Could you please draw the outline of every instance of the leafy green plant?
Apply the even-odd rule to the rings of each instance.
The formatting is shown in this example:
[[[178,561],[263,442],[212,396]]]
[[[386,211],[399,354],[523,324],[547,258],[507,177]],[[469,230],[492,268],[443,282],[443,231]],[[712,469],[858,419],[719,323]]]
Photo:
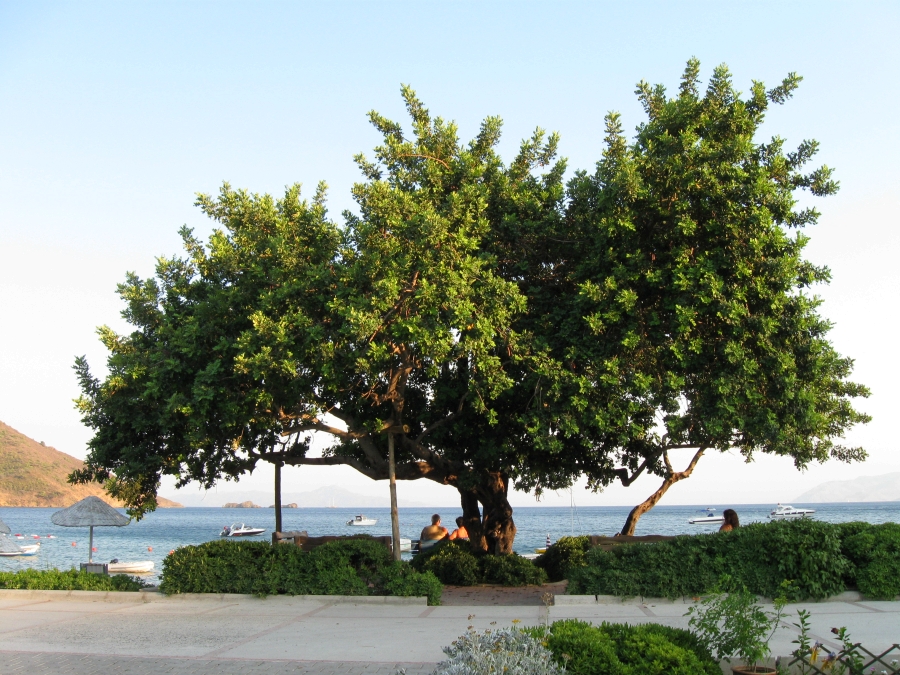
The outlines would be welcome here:
[[[440,594],[434,586],[440,583],[431,575],[406,570],[408,563],[392,563],[386,546],[367,538],[330,542],[307,553],[294,546],[283,545],[273,546],[264,542],[211,541],[197,546],[181,547],[164,559],[160,590],[165,593],[234,593],[264,595],[284,594],[295,595],[410,595],[420,588],[430,601],[439,602]]]
[[[756,594],[771,597],[783,592],[782,584],[786,579],[792,582],[787,592],[788,600],[822,599],[844,591],[853,566],[844,553],[846,547],[841,540],[841,529],[835,525],[808,520],[751,524],[734,531],[681,537],[650,544],[622,544],[607,552],[596,547],[585,555],[586,566],[572,569],[569,578],[568,593],[655,597],[691,597],[714,591],[721,575],[728,575]],[[854,579],[860,572],[852,571]]]
[[[843,543],[842,548],[846,553],[851,569],[850,581],[855,583],[860,592],[867,597],[879,599],[893,599],[900,594],[900,523],[885,523],[856,529]]]
[[[548,627],[527,628],[529,634],[541,638],[553,654],[558,664],[565,666],[567,673],[579,675],[720,675],[721,671],[718,664],[704,645],[688,631],[653,624],[639,625],[604,623],[599,626],[575,619],[554,622]]]
[[[109,576],[89,573],[72,569],[68,570],[48,569],[44,570],[26,569],[15,572],[0,572],[0,588],[13,589],[42,590],[68,590],[113,591],[132,592],[139,591],[148,585],[139,578],[127,575],[115,575]]]
[[[566,536],[559,539],[534,561],[535,565],[544,569],[550,581],[560,581],[568,578],[571,570],[585,566],[586,553],[591,549],[589,536]]]
[[[503,555],[484,555],[480,560],[481,582],[491,584],[500,584],[507,586],[540,585],[548,579],[545,571],[537,566],[529,560],[514,553]]]
[[[441,582],[430,572],[418,572],[406,563],[398,562],[393,562],[380,570],[381,579],[379,585],[385,595],[404,597],[427,597],[429,605],[439,605],[443,588]]]
[[[412,562],[414,569],[421,571],[430,571],[444,584],[464,586],[470,586],[480,582],[480,566],[477,558],[466,545],[452,541],[446,541],[433,546],[415,557]]]
[[[689,624],[697,636],[717,658],[730,662],[731,658],[737,656],[745,665],[755,667],[770,655],[769,641],[780,623],[787,601],[783,594],[775,600],[774,612],[767,612],[758,604],[756,596],[744,586],[735,582],[727,575],[720,580],[720,589],[702,599],[700,605],[691,607],[686,615],[691,617]],[[787,592],[788,583],[784,585]]]
[[[796,666],[799,675],[809,675],[827,672],[831,675],[863,675],[865,665],[864,660],[859,652],[859,646],[851,641],[846,627],[830,629],[842,643],[842,649],[838,652],[828,652],[823,649],[823,644],[818,641],[813,643],[810,637],[809,611],[798,609],[798,622],[793,624],[798,630],[798,637],[791,642],[799,646],[792,653],[794,658],[789,665],[788,672],[791,666]]]

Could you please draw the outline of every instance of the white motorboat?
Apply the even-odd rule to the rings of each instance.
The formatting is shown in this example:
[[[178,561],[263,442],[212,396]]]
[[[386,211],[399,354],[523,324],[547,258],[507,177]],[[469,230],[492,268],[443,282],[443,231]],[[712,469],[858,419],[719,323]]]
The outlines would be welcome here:
[[[118,560],[113,560],[108,565],[108,574],[144,574],[152,572],[154,568],[154,561],[119,562]]]
[[[256,528],[247,526],[243,523],[234,523],[230,526],[225,526],[219,536],[232,537],[255,536],[264,533],[266,528]]]
[[[769,515],[769,519],[785,519],[810,517],[810,515],[815,513],[814,509],[799,508],[788,505],[783,505],[779,503],[776,508]]]
[[[347,526],[372,526],[377,523],[377,519],[373,519],[369,518],[364,515],[357,515],[352,519],[347,522]]]
[[[703,510],[704,515],[688,519],[688,524],[720,524],[724,522],[724,516],[715,514],[713,508],[708,508]]]
[[[0,550],[0,556],[5,557],[15,557],[34,556],[40,551],[40,543],[31,545],[18,545],[2,547]]]

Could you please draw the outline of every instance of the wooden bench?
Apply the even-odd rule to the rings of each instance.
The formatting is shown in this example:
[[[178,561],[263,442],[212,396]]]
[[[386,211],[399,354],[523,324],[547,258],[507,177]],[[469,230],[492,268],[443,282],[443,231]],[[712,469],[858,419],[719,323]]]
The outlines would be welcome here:
[[[599,547],[604,550],[608,551],[615,547],[623,544],[642,543],[653,543],[675,539],[674,536],[653,535],[635,536],[617,536],[613,537],[598,535],[589,535],[590,545],[593,547]]]

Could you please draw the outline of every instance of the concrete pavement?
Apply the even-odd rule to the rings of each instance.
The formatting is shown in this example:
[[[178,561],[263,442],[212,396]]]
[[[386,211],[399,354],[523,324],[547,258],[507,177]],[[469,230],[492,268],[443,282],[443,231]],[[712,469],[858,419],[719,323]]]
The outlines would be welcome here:
[[[0,675],[19,673],[57,675],[95,671],[140,675],[158,673],[218,675],[298,673],[356,675],[391,675],[401,666],[411,675],[430,672],[443,655],[441,649],[472,625],[478,631],[494,626],[509,626],[515,618],[527,626],[569,617],[600,621],[655,622],[687,628],[686,603],[661,600],[599,602],[593,597],[557,596],[557,604],[426,607],[422,599],[363,599],[364,604],[324,597],[175,596],[170,598],[156,594],[102,594],[0,590]],[[812,612],[813,638],[835,648],[831,626],[847,626],[853,638],[871,649],[885,649],[900,639],[900,602],[861,601],[852,596],[828,602],[792,605],[787,627],[780,629],[771,642],[775,654],[790,654],[796,631],[789,628],[799,606]]]

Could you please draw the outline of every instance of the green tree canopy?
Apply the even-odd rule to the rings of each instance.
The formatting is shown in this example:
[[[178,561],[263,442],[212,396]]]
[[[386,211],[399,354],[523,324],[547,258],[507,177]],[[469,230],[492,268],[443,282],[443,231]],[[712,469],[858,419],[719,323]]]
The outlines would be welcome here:
[[[564,186],[565,162],[556,158],[557,137],[538,130],[508,166],[496,154],[501,121],[487,117],[475,139],[463,145],[454,124],[432,117],[410,89],[403,89],[413,133],[373,112],[369,119],[383,137],[373,159],[355,158],[365,178],[352,189],[358,208],[339,226],[328,219],[323,185],[309,203],[293,185],[280,200],[223,187],[218,197],[200,196],[197,204],[220,225],[205,245],[183,229],[187,257],[159,259],[155,279],[128,278],[119,288],[133,332],[126,336],[99,329],[109,355],[107,378],[95,379],[83,358],[76,363],[83,393],[78,403],[86,424],[95,430],[85,468],[73,480],[100,480],[138,516],[152,508],[162,475],[213,485],[219,478],[237,478],[261,461],[307,465],[343,464],[375,479],[387,479],[387,435],[398,440],[398,479],[431,479],[457,488],[475,546],[509,552],[516,532],[506,494],[511,485],[535,491],[565,487],[584,474],[594,490],[648,472],[664,478],[659,492],[632,513],[625,531],[709,450],[739,449],[749,461],[758,452],[791,456],[800,469],[813,461],[863,459],[864,451],[834,442],[851,426],[869,419],[852,408],[851,399],[868,393],[848,380],[852,363],[832,349],[811,285],[828,281],[828,271],[803,261],[801,227],[816,222],[817,212],[796,207],[798,189],[825,196],[837,189],[827,168],[801,172],[817,148],[811,141],[786,154],[781,139],[759,144],[754,137],[769,105],[786,101],[800,80],[792,75],[772,91],[755,82],[746,101],[734,89],[724,66],[716,70],[704,94],[699,93],[697,62],[690,61],[676,97],[642,83],[637,90],[648,117],[629,146],[616,114],[607,116],[607,148],[594,173],[579,172]],[[307,457],[311,432],[325,432],[335,440],[320,457]],[[674,470],[670,452],[694,451],[686,471]]]

